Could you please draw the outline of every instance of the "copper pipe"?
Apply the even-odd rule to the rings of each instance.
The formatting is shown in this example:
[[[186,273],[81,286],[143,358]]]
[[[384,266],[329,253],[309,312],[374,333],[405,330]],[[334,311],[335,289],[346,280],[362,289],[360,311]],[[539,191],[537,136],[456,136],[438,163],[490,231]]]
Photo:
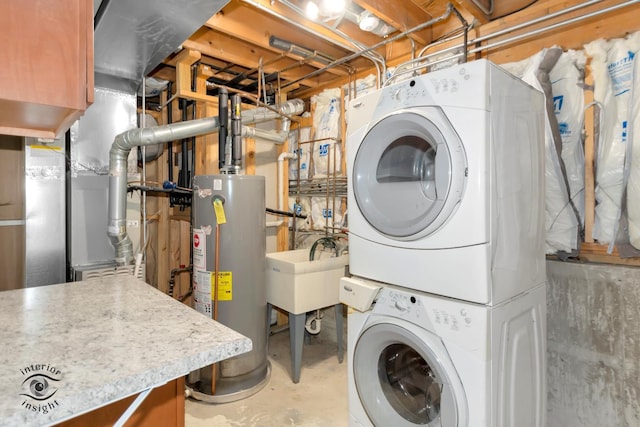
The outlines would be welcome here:
[[[220,225],[216,221],[215,234],[215,244],[214,267],[214,288],[212,298],[213,296],[213,320],[217,321],[218,315],[218,299],[219,277],[219,261]],[[216,387],[217,363],[213,363],[212,368],[211,394],[215,396]]]

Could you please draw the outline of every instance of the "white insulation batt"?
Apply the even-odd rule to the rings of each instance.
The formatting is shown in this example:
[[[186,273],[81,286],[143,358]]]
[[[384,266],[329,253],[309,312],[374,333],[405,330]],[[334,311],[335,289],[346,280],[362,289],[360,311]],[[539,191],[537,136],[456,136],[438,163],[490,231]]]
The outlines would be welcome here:
[[[631,142],[630,125],[633,121],[631,115],[633,76],[635,58],[640,46],[640,33],[635,33],[627,38],[608,40],[599,39],[585,45],[586,52],[592,58],[591,65],[594,82],[594,100],[600,103],[603,115],[602,124],[597,142],[596,159],[596,207],[593,237],[601,243],[611,243],[615,242],[624,189],[625,161],[628,146]],[[628,186],[629,190],[628,206],[630,241],[636,241],[635,247],[639,244],[640,212],[638,193],[640,186],[638,169],[632,160]]]
[[[584,225],[585,194],[583,137],[584,117],[584,70],[586,62],[586,57],[583,51],[570,50],[562,53],[549,75],[551,81],[555,113],[562,141],[561,159],[564,163],[570,198],[578,214],[582,229]]]
[[[288,143],[290,152],[297,155],[299,159],[289,159],[289,180],[294,180],[299,179],[304,180],[309,179],[310,161],[311,156],[310,151],[312,144],[300,144],[311,140],[311,127],[305,127],[298,130],[294,130],[289,133]]]
[[[341,151],[335,140],[326,138],[332,138],[339,139],[340,133],[341,102],[340,97],[341,90],[337,88],[325,90],[319,94],[312,97],[311,101],[315,106],[313,117],[313,126],[315,131],[312,156],[313,160],[314,170],[313,177],[318,178],[325,177],[329,174],[338,173],[341,171]]]
[[[331,227],[342,227],[342,213],[341,198],[338,197],[334,198],[318,197],[311,197],[311,212],[313,229],[324,231],[326,226]]]
[[[559,251],[572,252],[578,248],[578,230],[579,224],[575,209],[572,204],[569,195],[558,148],[562,145],[553,110],[545,115],[545,209],[546,253],[550,255]],[[547,107],[553,106],[549,99],[551,91],[549,86],[545,92],[542,82],[549,82],[548,72],[550,68],[560,56],[561,50],[557,48],[545,49],[533,56],[522,61],[502,65],[506,70],[519,77],[527,83],[543,92],[547,101]],[[554,123],[549,122],[552,116]]]
[[[298,203],[295,197],[289,196],[289,211],[297,214],[306,216],[306,219],[300,218],[295,218],[296,226],[296,230],[306,231],[310,230],[311,226],[311,197],[301,197]],[[289,227],[293,227],[293,218],[289,218],[288,225]]]
[[[632,150],[629,175],[627,187],[627,203],[628,219],[629,241],[634,248],[640,249],[640,62],[636,59],[634,62],[633,84],[631,90],[631,124],[630,128],[631,132]],[[637,40],[633,43],[638,43],[637,39],[640,38],[640,31],[630,36]]]

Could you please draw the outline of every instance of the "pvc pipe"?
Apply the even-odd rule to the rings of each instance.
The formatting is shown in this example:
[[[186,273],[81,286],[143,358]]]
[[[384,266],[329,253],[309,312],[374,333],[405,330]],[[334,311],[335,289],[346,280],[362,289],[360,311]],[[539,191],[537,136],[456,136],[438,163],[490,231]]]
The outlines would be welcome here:
[[[315,315],[310,316],[306,321],[305,323],[305,327],[306,331],[313,335],[318,334],[321,330],[321,321],[322,317],[320,313],[320,310],[317,310]]]
[[[281,131],[271,131],[259,129],[253,127],[243,126],[242,128],[241,135],[244,137],[259,139],[269,141],[279,145],[283,144],[287,140],[289,136],[290,120],[286,119],[282,119]]]
[[[279,156],[277,160],[277,174],[278,176],[277,180],[278,202],[278,210],[284,211],[284,198],[283,194],[284,188],[284,159],[297,159],[297,154],[286,152],[282,152]],[[277,227],[283,224],[284,220],[282,218],[281,220],[269,222],[267,224],[268,227]]]

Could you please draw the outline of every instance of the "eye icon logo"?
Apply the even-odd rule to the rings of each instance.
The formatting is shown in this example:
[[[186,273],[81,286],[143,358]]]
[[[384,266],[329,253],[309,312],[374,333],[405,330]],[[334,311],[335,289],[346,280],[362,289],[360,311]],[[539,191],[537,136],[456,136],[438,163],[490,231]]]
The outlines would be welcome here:
[[[52,397],[58,390],[53,384],[54,384],[60,380],[44,374],[34,374],[23,381],[23,389],[25,392],[20,394],[32,399],[40,401],[46,400]]]
[[[19,395],[23,397],[21,405],[24,409],[34,412],[45,414],[59,406],[60,403],[54,397],[58,391],[60,383],[62,379],[62,374],[60,370],[48,364],[34,364],[20,369],[23,379]]]

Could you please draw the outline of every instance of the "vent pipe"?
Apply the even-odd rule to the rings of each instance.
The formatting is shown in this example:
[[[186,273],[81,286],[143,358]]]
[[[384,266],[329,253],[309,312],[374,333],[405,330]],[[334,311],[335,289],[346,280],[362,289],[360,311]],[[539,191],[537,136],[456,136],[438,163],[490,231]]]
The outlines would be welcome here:
[[[223,87],[219,89],[219,108],[218,115],[220,123],[220,128],[218,132],[218,154],[219,160],[218,165],[220,171],[225,167],[225,160],[226,144],[228,132],[228,101],[229,103],[228,90]]]
[[[237,170],[241,168],[242,162],[242,131],[241,108],[241,96],[235,93],[231,98],[231,104],[232,114],[231,118],[232,134],[232,165]]]
[[[116,136],[110,150],[109,177],[109,204],[107,233],[115,250],[117,263],[127,265],[131,264],[133,260],[133,252],[132,243],[127,234],[126,227],[127,162],[128,156],[132,148],[138,146],[145,146],[168,142],[201,135],[217,131],[220,127],[219,117],[211,117],[195,120],[175,123],[156,127],[131,129]],[[245,111],[239,118],[247,124],[276,119],[283,115],[300,115],[304,109],[304,101],[297,99],[286,102],[275,107],[276,111],[265,108],[258,108]],[[238,135],[241,135],[241,123],[239,123]],[[242,154],[240,150],[240,162]]]

